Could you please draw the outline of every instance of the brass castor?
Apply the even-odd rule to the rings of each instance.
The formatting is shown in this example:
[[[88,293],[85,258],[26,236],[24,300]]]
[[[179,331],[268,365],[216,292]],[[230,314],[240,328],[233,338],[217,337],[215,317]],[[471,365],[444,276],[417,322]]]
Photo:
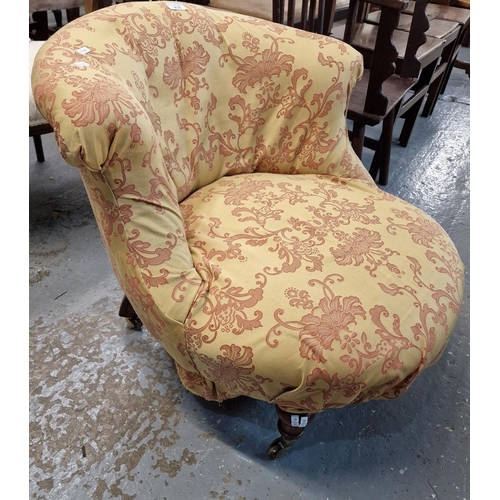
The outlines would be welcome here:
[[[282,456],[287,452],[294,442],[302,436],[308,423],[315,417],[315,413],[303,414],[292,414],[280,408],[276,405],[276,410],[279,418],[277,425],[280,436],[270,444],[267,451],[268,457],[272,460],[276,459]]]
[[[143,324],[139,317],[136,314],[135,316],[128,318],[126,318],[127,323],[129,326],[131,328],[135,330],[141,330]]]
[[[284,455],[289,449],[293,445],[294,440],[288,440],[280,436],[271,443],[267,451],[268,457],[272,460],[276,459]]]
[[[125,318],[129,326],[130,327],[135,330],[141,330],[143,324],[130,303],[127,297],[124,296],[121,303],[119,311],[119,316]]]

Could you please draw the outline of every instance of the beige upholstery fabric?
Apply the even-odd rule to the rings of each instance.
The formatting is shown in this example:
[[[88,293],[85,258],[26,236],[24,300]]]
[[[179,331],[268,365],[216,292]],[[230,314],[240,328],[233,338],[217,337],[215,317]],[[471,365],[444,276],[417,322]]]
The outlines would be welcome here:
[[[80,18],[51,37],[39,51],[32,74],[35,102],[53,127],[63,159],[80,170],[117,279],[148,331],[161,343],[176,362],[180,377],[188,390],[214,401],[243,395],[275,403],[288,411],[311,412],[380,398],[393,398],[404,392],[419,373],[438,359],[455,325],[462,298],[464,269],[451,239],[435,221],[415,207],[379,189],[352,150],[348,138],[345,116],[350,92],[362,74],[362,56],[341,41],[252,18],[180,2],[123,3]]]
[[[31,86],[31,73],[35,57],[39,49],[44,43],[44,41],[34,41],[30,39],[29,42],[29,77],[30,81],[29,90],[29,125],[34,126],[48,123],[46,121],[39,111],[34,101],[33,94]]]

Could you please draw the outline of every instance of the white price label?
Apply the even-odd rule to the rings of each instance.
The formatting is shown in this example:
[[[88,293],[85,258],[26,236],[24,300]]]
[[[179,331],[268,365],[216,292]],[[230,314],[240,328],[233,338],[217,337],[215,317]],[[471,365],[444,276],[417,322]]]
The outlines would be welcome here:
[[[308,423],[308,417],[306,416],[292,415],[291,418],[291,425],[294,427],[306,427]]]
[[[187,9],[183,4],[179,3],[167,3],[168,8],[172,10],[187,10]]]

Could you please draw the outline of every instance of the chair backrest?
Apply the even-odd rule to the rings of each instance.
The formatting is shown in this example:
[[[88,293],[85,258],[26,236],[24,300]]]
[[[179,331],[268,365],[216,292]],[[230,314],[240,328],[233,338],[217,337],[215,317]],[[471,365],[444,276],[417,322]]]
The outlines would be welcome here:
[[[99,9],[103,8],[112,4],[112,0],[85,0],[85,11],[87,14],[91,12],[93,12]]]
[[[289,134],[289,119],[300,107],[307,88],[314,82],[316,87],[323,85],[323,99],[329,100],[333,79],[350,76],[339,96],[325,104],[331,112],[321,126],[345,131],[345,110],[349,93],[361,73],[361,56],[335,39],[321,36],[309,39],[300,38],[300,52],[279,41],[287,36],[298,38],[294,31],[278,30],[274,24],[261,20],[237,18],[223,11],[209,9],[186,3],[183,10],[170,10],[168,2],[134,2],[115,5],[89,14],[73,23],[67,34],[64,27],[50,43],[63,44],[61,36],[70,36],[73,44],[83,40],[92,50],[88,57],[90,67],[85,67],[85,76],[93,74],[101,89],[119,89],[130,108],[129,112],[115,110],[116,115],[108,115],[110,130],[115,130],[114,147],[128,148],[128,141],[134,134],[129,116],[135,117],[137,130],[150,131],[159,145],[158,158],[177,188],[176,198],[181,200],[199,187],[228,174],[271,168],[285,172],[305,171],[317,172],[318,166],[332,164],[333,158],[340,158],[343,144],[332,144],[314,158],[305,156],[306,149],[297,136],[293,141],[296,157],[278,157],[280,134]],[[41,82],[34,91],[35,99],[52,121],[66,122],[65,106],[79,112],[87,108],[101,112],[98,104],[71,97],[69,87],[60,75],[64,68],[60,62],[57,73],[45,75],[68,94],[65,102],[63,93],[57,94],[63,101],[50,98]],[[92,170],[99,170],[114,160],[107,146],[98,147],[90,131],[96,124],[83,122],[66,141],[81,141],[80,146],[70,147],[66,160],[79,166],[83,150],[88,157],[84,162]],[[129,17],[136,13],[144,16],[146,12],[160,24],[174,25],[177,19],[179,34],[171,27],[157,48],[159,34],[151,27],[151,33],[141,33],[143,28],[130,25]],[[308,81],[303,82],[292,68],[312,66],[306,61],[312,57],[318,62],[309,69]],[[236,52],[225,31],[248,39]],[[303,124],[302,134],[316,133],[316,123],[312,118]],[[70,81],[70,73],[84,71],[69,64],[64,69]],[[330,79],[321,78],[326,68],[332,71]],[[180,64],[179,57],[190,62],[185,68]],[[142,146],[138,143],[133,146],[138,153]],[[42,54],[47,52],[49,45],[41,48]],[[293,97],[281,94],[293,91]],[[83,114],[76,124],[88,117]],[[150,119],[143,113],[146,106]],[[115,47],[110,55],[108,47]],[[87,85],[96,85],[90,79]],[[225,86],[220,82],[233,82]]]
[[[417,50],[426,43],[427,38],[425,33],[429,28],[429,22],[426,11],[429,0],[415,0],[411,2],[407,0],[350,0],[349,8],[343,41],[356,46],[355,38],[360,38],[376,36],[376,42],[367,42],[375,46],[369,51],[371,56],[365,58],[365,64],[367,68],[378,65],[384,57],[384,51],[394,45],[393,40],[394,35],[399,26],[401,19],[400,14],[408,9],[411,3],[412,13],[409,33],[405,38],[405,43],[403,49],[402,62],[399,75],[404,78],[417,78],[421,69],[421,65],[417,57]],[[377,14],[376,21],[378,28],[374,28],[374,14]],[[367,27],[368,36],[362,30]]]
[[[273,0],[273,22],[276,22],[308,31],[325,35],[330,35],[333,24],[336,6],[336,0]],[[299,11],[301,16],[296,16]]]

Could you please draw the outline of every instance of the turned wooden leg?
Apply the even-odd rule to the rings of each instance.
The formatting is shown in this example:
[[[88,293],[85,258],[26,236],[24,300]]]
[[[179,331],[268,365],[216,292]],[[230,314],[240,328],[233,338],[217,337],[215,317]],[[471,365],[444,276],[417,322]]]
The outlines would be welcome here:
[[[304,413],[300,414],[296,413],[290,413],[282,409],[277,405],[275,406],[278,418],[277,428],[280,433],[280,437],[274,440],[270,445],[267,452],[270,459],[275,459],[281,456],[291,447],[293,443],[303,435],[306,426],[312,421],[315,416],[315,413]]]
[[[137,315],[131,304],[126,296],[124,296],[121,303],[119,311],[119,317],[125,317],[130,327],[136,330],[141,330],[143,323]]]
[[[40,135],[34,135],[33,138],[37,160],[39,162],[44,162],[45,160],[43,147],[42,140]]]

